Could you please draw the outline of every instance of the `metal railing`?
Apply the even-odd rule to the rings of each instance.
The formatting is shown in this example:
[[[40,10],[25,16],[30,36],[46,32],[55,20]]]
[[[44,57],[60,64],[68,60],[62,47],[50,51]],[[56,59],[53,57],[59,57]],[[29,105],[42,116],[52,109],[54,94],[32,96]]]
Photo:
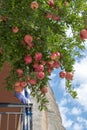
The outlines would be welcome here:
[[[24,104],[8,103],[0,103],[0,130],[32,130],[32,104]]]

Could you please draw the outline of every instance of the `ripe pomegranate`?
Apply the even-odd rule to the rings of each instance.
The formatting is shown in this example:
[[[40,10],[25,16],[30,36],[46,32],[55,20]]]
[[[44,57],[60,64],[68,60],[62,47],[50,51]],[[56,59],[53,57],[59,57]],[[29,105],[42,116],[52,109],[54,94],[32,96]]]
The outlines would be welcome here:
[[[18,27],[14,26],[16,27],[12,27],[13,34],[14,33],[18,33],[19,30]]]
[[[15,92],[19,92],[19,93],[23,91],[23,88],[21,86],[19,81],[14,84],[14,88]]]
[[[32,63],[32,58],[29,54],[25,56],[24,60],[26,64],[28,64]]]
[[[48,68],[47,71],[49,74],[50,75],[52,71],[52,68]]]
[[[48,69],[49,68],[53,68],[54,61],[52,60],[53,61],[48,61],[47,64]]]
[[[57,59],[60,59],[60,55],[61,56],[59,52],[56,52]]]
[[[54,0],[49,0],[48,5],[50,6],[54,6]]]
[[[33,37],[31,35],[27,34],[24,36],[24,41],[28,44],[32,42],[33,41]]]
[[[28,44],[31,49],[34,45],[34,44],[30,42],[29,44],[28,42]]]
[[[46,18],[49,18],[47,19],[52,18],[52,14],[48,13],[46,14]]]
[[[54,61],[53,66],[53,68],[59,68],[60,66],[60,62],[58,61]]]
[[[41,80],[45,77],[45,73],[43,72],[38,72],[37,77],[40,81]]]
[[[35,59],[35,61],[40,61],[42,58],[42,53],[38,52],[36,52],[34,57]]]
[[[87,39],[87,29],[84,29],[80,31],[80,37],[82,40]]]
[[[36,62],[35,62],[33,66],[34,69],[37,69],[39,64]]]
[[[58,52],[54,52],[50,54],[51,61],[52,60],[57,60],[57,62],[60,58],[60,53]]]
[[[52,20],[59,21],[60,21],[60,17],[55,15],[52,15]]]
[[[27,49],[28,50],[29,50],[35,45],[32,43],[28,43],[27,46],[28,44]]]
[[[18,87],[19,85],[20,87],[20,82],[18,81],[17,81],[14,86]]]
[[[66,72],[65,71],[61,71],[59,74],[59,75],[61,78],[65,78],[66,76]]]
[[[41,90],[42,93],[47,93],[48,91],[47,87],[42,87]]]
[[[44,70],[44,66],[42,65],[38,65],[37,69],[38,71],[39,72]]]
[[[52,59],[50,60],[55,60],[57,56],[55,52],[51,53],[50,58]]]
[[[17,72],[20,77],[23,73],[23,70],[21,69],[17,69]]]
[[[68,80],[73,80],[73,73],[71,72],[66,72],[66,74],[65,78]]]
[[[34,9],[38,9],[39,5],[36,1],[33,1],[31,4],[31,8]]]
[[[30,79],[29,82],[31,85],[35,85],[37,83],[36,79]]]
[[[21,81],[20,84],[21,87],[23,88],[27,86],[27,83],[25,81]]]

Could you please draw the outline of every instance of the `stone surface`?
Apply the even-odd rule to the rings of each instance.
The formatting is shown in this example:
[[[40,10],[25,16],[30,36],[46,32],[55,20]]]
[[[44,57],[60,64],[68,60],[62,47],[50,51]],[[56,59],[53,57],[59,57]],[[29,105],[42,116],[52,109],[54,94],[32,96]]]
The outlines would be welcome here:
[[[53,92],[49,85],[48,86],[48,90],[47,97],[49,101],[47,108],[48,106],[48,110],[44,111],[43,109],[43,111],[39,111],[38,108],[38,106],[35,100],[36,99],[32,99],[33,105],[33,130],[37,130],[35,129],[40,130],[65,130],[65,129],[62,124],[62,121],[59,109],[55,99],[54,93]]]

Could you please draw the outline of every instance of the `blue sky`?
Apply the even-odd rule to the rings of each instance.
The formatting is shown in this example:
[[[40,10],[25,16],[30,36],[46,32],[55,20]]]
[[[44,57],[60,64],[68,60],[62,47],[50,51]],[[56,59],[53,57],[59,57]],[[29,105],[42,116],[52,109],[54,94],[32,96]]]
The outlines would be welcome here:
[[[87,130],[87,44],[86,46],[86,50],[84,52],[84,57],[80,59],[81,60],[75,62],[74,66],[75,74],[74,72],[74,77],[72,83],[73,81],[73,86],[74,86],[78,94],[78,98],[76,99],[74,99],[66,92],[65,87],[65,79],[61,79],[59,76],[59,71],[60,71],[59,69],[55,69],[51,75],[51,77],[50,84],[54,92],[56,99],[57,104],[58,102],[59,109],[62,117],[62,121],[64,126],[66,129],[67,130]]]

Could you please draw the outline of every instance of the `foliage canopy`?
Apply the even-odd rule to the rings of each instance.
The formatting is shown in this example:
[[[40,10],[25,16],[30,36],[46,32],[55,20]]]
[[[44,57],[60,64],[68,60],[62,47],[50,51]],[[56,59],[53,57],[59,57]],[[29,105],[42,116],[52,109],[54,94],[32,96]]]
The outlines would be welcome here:
[[[47,85],[51,71],[55,68],[57,68],[60,66],[61,69],[67,72],[74,72],[73,67],[75,60],[78,56],[81,56],[80,51],[85,49],[84,44],[84,40],[81,39],[80,35],[80,31],[87,28],[87,1],[85,0],[53,0],[38,0],[34,1],[30,0],[0,0],[0,68],[6,60],[11,66],[11,71],[6,81],[7,88],[11,90],[15,90],[15,83],[21,83],[22,88],[26,86],[26,82],[28,84],[30,89],[31,89],[31,94],[36,97],[40,108],[44,108],[46,104],[47,100],[45,96],[46,94],[41,91],[42,88]],[[66,87],[69,93],[74,97],[76,97],[76,93],[73,89],[71,84],[71,80],[66,80]],[[67,37],[66,31],[71,28],[71,35]],[[53,59],[51,58],[51,54],[53,54],[56,53],[60,54]],[[33,66],[37,64],[38,64],[38,70]],[[23,70],[23,75],[22,73],[17,71],[18,70]],[[29,80],[33,79],[33,83]],[[38,72],[40,76],[38,78]],[[36,58],[39,57],[40,59]]]

